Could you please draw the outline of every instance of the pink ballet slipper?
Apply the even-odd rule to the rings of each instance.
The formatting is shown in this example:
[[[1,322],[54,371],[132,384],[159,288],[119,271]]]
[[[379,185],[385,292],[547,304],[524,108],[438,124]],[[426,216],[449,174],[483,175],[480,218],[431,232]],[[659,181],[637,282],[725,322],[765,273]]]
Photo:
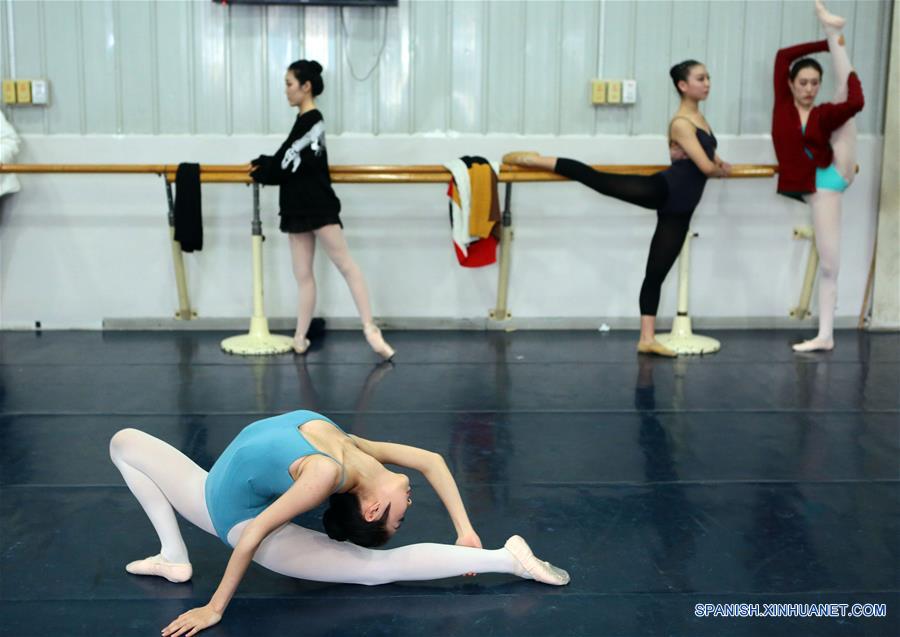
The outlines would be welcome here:
[[[839,16],[832,14],[826,9],[822,0],[816,0],[815,5],[817,17],[828,35],[837,34],[845,26],[846,20]]]
[[[372,349],[385,360],[391,360],[395,355],[395,351],[384,339],[380,329],[372,322],[364,324],[363,329],[366,340]]]
[[[294,353],[299,355],[303,355],[307,352],[309,348],[311,343],[309,339],[304,338],[299,346],[296,340],[294,340],[292,346]]]
[[[833,350],[834,346],[833,339],[828,339],[817,337],[816,338],[801,342],[792,346],[793,351],[798,352],[829,351]]]
[[[528,577],[542,583],[559,586],[568,584],[570,580],[569,574],[564,570],[553,565],[548,562],[539,560],[533,553],[526,541],[518,535],[514,535],[507,540],[504,546],[518,562],[522,570],[518,574],[522,577]]]
[[[190,563],[178,563],[170,562],[159,554],[144,559],[131,562],[124,567],[128,573],[139,575],[149,575],[162,577],[173,583],[180,583],[189,580],[192,576],[192,567]]]

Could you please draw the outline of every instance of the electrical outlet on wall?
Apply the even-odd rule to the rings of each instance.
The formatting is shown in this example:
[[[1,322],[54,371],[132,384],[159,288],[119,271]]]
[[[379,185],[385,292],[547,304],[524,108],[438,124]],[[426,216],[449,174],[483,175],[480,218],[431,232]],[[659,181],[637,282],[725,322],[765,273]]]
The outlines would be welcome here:
[[[31,84],[32,96],[32,104],[47,105],[49,96],[48,91],[48,82],[45,80],[33,80]]]
[[[611,80],[607,82],[607,102],[610,104],[618,104],[622,102],[622,82],[617,80]]]
[[[592,104],[606,104],[607,86],[607,82],[603,80],[592,80]]]
[[[8,79],[2,81],[2,87],[3,103],[8,104],[16,103],[16,85],[14,80]]]
[[[16,80],[16,87],[17,103],[24,104],[31,103],[31,80]]]

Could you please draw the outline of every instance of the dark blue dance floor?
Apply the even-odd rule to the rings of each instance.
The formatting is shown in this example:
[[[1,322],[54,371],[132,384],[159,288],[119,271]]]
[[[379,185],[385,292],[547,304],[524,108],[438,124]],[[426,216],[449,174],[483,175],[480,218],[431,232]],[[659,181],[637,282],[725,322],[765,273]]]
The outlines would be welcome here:
[[[720,354],[667,361],[635,355],[635,332],[406,332],[386,334],[398,351],[396,364],[378,365],[359,333],[329,332],[303,358],[290,355],[257,359],[229,356],[219,350],[220,333],[88,332],[0,333],[0,635],[11,637],[152,636],[181,612],[208,602],[230,553],[217,539],[181,521],[194,567],[194,580],[183,585],[124,573],[124,563],[159,550],[152,528],[108,457],[108,438],[121,427],[136,427],[170,442],[207,469],[236,433],[252,420],[298,408],[320,410],[357,435],[421,446],[442,452],[456,476],[476,529],[487,547],[496,548],[513,532],[525,536],[539,555],[570,571],[572,584],[560,589],[501,575],[380,586],[328,585],[285,578],[253,565],[222,621],[203,636],[597,636],[684,635],[761,636],[900,635],[900,335],[841,331],[833,353],[794,355],[788,345],[809,334],[798,331],[722,331]],[[455,540],[449,519],[420,476],[412,476],[417,497],[401,533],[389,544]],[[813,612],[813,616],[723,617],[725,610],[755,612],[759,614]],[[304,523],[321,530],[320,510],[304,516]]]

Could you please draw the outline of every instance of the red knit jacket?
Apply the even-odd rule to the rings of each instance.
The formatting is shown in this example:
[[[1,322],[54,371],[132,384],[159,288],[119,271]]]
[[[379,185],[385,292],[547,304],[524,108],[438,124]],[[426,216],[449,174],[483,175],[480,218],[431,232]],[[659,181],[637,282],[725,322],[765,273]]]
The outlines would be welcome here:
[[[828,50],[827,39],[782,49],[776,54],[774,70],[774,102],[772,124],[772,138],[779,167],[778,192],[787,195],[797,195],[815,192],[815,168],[827,168],[833,162],[833,153],[830,143],[831,134],[864,107],[864,99],[860,82],[856,74],[852,72],[848,79],[848,96],[846,101],[841,103],[823,103],[813,108],[809,115],[804,135],[799,114],[789,86],[791,64],[795,59],[814,53]],[[809,158],[804,149],[808,149],[813,157]]]

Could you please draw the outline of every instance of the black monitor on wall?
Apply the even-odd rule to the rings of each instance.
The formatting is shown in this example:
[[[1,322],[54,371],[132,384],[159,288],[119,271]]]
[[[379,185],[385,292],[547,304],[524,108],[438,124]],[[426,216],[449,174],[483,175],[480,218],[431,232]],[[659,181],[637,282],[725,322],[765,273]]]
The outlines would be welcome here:
[[[227,5],[293,5],[326,6],[397,6],[399,0],[212,0],[213,3]]]

